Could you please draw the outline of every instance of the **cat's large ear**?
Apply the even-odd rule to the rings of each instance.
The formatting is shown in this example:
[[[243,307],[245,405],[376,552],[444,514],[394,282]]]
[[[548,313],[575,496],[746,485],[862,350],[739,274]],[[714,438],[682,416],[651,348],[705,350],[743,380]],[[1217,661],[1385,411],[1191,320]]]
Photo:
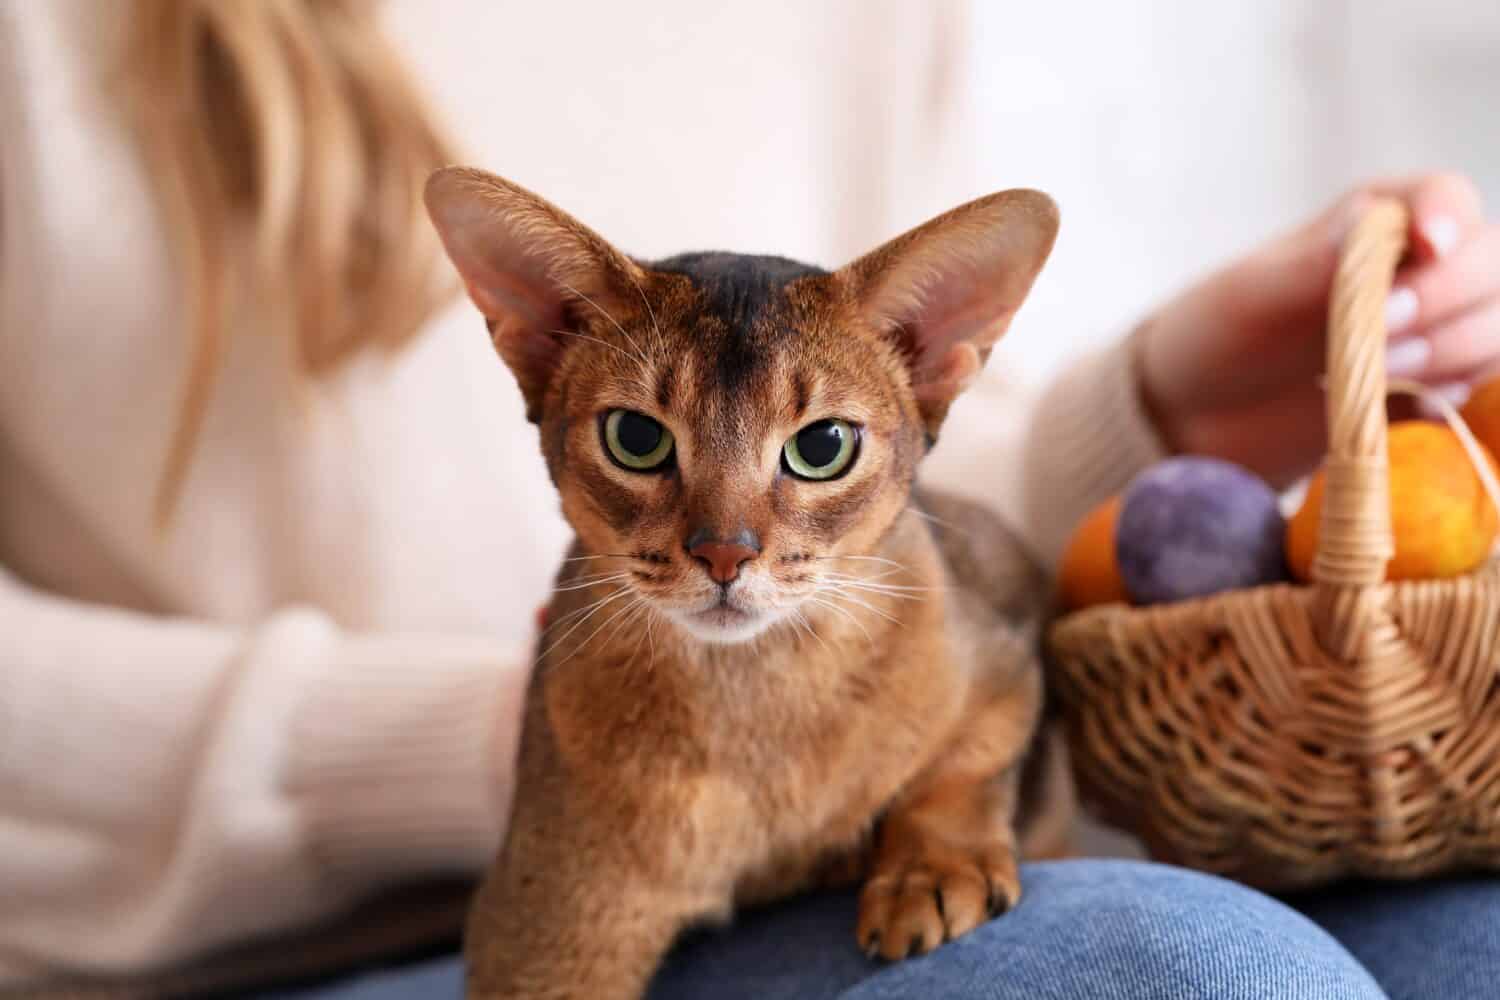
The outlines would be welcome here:
[[[539,421],[545,394],[570,339],[565,332],[571,308],[596,308],[607,314],[640,276],[640,267],[589,229],[542,198],[502,178],[477,169],[448,166],[433,173],[425,186],[427,209],[472,300],[487,320],[496,349],[515,375],[526,401],[529,420]]]
[[[934,438],[951,403],[980,370],[991,349],[1007,329],[1051,251],[1060,221],[1056,205],[1048,195],[1032,190],[1013,190],[993,194],[960,206],[896,238],[840,270],[867,321],[897,340],[909,362],[911,380],[929,437]]]

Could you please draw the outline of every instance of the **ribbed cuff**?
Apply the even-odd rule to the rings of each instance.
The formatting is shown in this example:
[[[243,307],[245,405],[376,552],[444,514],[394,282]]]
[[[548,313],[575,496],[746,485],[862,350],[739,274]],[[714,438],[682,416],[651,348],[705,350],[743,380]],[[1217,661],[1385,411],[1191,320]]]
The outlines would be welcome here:
[[[513,788],[514,763],[529,669],[526,650],[482,639],[386,635],[343,642],[295,724],[288,776],[288,789],[301,808],[312,853],[336,882],[361,886],[393,883],[407,876],[473,873],[487,865],[497,850]]]
[[[1110,348],[1082,358],[1049,386],[1033,412],[1025,449],[1024,504],[1027,526],[1049,567],[1055,567],[1074,527],[1094,507],[1129,484],[1138,472],[1166,456],[1166,451],[1140,399],[1137,377],[1136,340],[1125,337]]]

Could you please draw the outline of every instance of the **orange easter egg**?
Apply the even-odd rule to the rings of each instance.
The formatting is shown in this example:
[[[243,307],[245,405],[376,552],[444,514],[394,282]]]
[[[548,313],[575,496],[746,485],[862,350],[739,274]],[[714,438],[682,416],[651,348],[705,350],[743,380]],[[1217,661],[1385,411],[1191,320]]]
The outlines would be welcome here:
[[[1387,566],[1386,580],[1443,579],[1472,571],[1486,559],[1500,526],[1500,519],[1459,437],[1445,425],[1416,420],[1393,423],[1388,434],[1390,505],[1396,554]],[[1288,523],[1286,558],[1295,577],[1309,581],[1320,527],[1325,488],[1323,471],[1319,471],[1311,482],[1301,507]],[[1485,449],[1492,468],[1497,467],[1493,456]]]
[[[1059,582],[1063,604],[1070,611],[1101,604],[1128,602],[1128,596],[1121,578],[1116,557],[1115,530],[1122,499],[1115,495],[1087,515],[1076,528],[1066,548],[1061,565]]]
[[[1460,410],[1460,414],[1474,435],[1496,455],[1500,455],[1500,379],[1493,379],[1478,387]]]

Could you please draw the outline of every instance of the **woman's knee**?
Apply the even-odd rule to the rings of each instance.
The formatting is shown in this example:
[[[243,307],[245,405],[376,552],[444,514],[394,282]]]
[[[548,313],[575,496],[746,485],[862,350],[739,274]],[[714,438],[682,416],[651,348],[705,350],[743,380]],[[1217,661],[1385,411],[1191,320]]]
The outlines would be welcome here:
[[[1274,899],[1225,880],[1170,867],[1131,861],[1089,860],[1035,864],[1023,870],[1024,898],[1016,910],[937,950],[930,956],[892,966],[845,994],[863,1000],[920,995],[1006,1000],[1011,997],[1046,998],[1252,998],[1354,1000],[1384,997],[1369,973],[1336,941],[1306,918]]]
[[[1500,893],[1500,880],[1490,876],[1341,886],[1299,895],[1288,901],[1326,929],[1361,961],[1392,998],[1438,998],[1500,995]]]

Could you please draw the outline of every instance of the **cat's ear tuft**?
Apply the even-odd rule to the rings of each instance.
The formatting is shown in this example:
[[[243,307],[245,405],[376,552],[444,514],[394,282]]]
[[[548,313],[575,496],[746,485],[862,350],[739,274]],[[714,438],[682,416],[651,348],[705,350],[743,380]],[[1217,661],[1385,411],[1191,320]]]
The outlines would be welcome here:
[[[571,308],[588,302],[606,311],[620,290],[639,278],[639,266],[585,226],[540,197],[500,177],[469,167],[445,167],[432,174],[425,187],[425,205],[471,299],[487,320],[496,349],[515,374],[526,400],[529,418],[537,422],[546,393],[570,339],[564,334]]]
[[[896,238],[841,270],[867,320],[898,341],[909,362],[912,385],[930,436],[934,437],[952,401],[979,373],[992,347],[1007,329],[1051,251],[1059,225],[1058,208],[1049,196],[1033,190],[1012,190],[994,194],[960,206]]]

